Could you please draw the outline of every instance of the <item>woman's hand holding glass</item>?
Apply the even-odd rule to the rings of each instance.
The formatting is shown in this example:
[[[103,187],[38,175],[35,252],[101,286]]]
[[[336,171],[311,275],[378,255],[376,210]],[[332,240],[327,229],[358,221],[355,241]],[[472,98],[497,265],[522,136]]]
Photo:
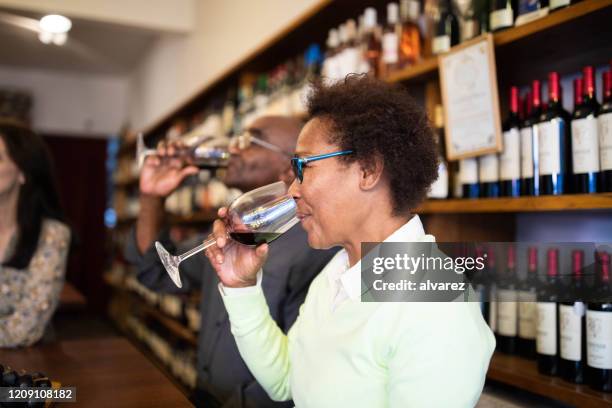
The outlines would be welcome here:
[[[224,207],[218,210],[219,219],[214,222],[211,237],[216,239],[215,245],[209,246],[205,253],[223,285],[227,287],[243,287],[256,285],[257,280],[257,273],[262,267],[267,259],[268,251],[268,244],[264,243],[256,247],[244,245],[238,243],[229,238],[229,231],[228,229],[229,217],[227,209]],[[236,219],[232,219],[232,232],[238,231],[240,227]]]

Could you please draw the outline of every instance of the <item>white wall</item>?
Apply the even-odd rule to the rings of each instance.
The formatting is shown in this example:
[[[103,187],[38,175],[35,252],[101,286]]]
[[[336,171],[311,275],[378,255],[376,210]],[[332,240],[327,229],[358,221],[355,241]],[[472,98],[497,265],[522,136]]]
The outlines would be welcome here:
[[[195,4],[203,0],[0,0],[0,6],[44,13],[59,13],[70,17],[87,19],[165,31],[186,32],[192,29],[195,24],[194,14]],[[233,0],[219,0],[220,3]]]
[[[280,31],[305,12],[321,3],[321,0],[198,0],[196,6],[196,26],[191,33],[184,35],[166,35],[159,39],[131,77],[131,92],[129,116],[133,129],[141,129],[150,125],[193,95],[206,84],[212,81],[226,69]],[[304,50],[295,50],[296,55]]]
[[[0,88],[21,89],[30,91],[33,97],[34,105],[32,109],[32,125],[36,131],[49,133],[72,134],[82,136],[97,136],[107,137],[116,134],[125,123],[127,118],[129,81],[126,77],[118,77],[99,75],[56,72],[31,69],[0,67]]]

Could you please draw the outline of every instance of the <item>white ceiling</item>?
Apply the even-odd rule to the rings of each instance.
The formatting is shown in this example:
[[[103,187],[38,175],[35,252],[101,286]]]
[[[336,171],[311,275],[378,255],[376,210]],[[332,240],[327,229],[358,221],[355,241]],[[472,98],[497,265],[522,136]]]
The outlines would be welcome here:
[[[138,63],[161,32],[150,29],[71,17],[72,25],[67,42],[64,46],[46,45],[39,41],[36,32],[4,22],[0,20],[0,65],[41,69],[47,69],[85,73],[112,74],[128,74]],[[0,12],[6,12],[38,20],[47,13],[0,8]]]

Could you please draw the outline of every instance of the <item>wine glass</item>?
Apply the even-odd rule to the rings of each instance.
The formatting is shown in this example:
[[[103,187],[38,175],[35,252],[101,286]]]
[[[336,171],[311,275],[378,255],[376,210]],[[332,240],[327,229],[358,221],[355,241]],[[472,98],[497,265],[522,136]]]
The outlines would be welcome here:
[[[188,139],[186,148],[170,157],[188,157],[192,159],[193,164],[200,168],[209,168],[226,167],[230,157],[227,146],[221,146],[222,142],[217,137],[202,134]],[[144,142],[142,133],[139,133],[137,139],[136,157],[139,169],[141,168],[147,156],[157,155],[157,149],[151,148],[147,148]]]
[[[237,198],[228,208],[227,219],[228,237],[239,244],[254,246],[264,243],[270,243],[300,221],[296,216],[297,206],[291,195],[288,194],[286,183],[279,181],[256,189],[246,193]],[[161,261],[173,282],[180,288],[182,284],[178,267],[181,262],[215,244],[216,238],[210,238],[203,243],[180,255],[171,255],[158,240],[155,246]]]

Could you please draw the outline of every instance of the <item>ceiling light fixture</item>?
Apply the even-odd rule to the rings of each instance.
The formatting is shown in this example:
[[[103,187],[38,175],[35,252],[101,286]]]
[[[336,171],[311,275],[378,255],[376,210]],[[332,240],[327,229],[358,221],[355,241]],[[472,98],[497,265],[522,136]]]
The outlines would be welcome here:
[[[67,39],[67,32],[71,29],[72,25],[71,21],[66,17],[59,15],[46,15],[39,20],[39,40],[46,44],[52,43],[56,45],[64,45]]]

